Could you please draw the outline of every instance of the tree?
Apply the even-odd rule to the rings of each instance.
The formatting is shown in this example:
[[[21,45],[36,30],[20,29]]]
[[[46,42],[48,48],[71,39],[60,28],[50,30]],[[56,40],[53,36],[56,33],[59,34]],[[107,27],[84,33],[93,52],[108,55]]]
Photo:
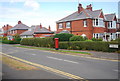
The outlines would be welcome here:
[[[75,35],[71,37],[70,40],[71,41],[83,41],[87,40],[87,37],[84,37]]]
[[[61,33],[57,34],[53,37],[55,38],[59,38],[59,41],[69,41],[70,37],[74,36],[73,35],[73,34],[64,33]]]

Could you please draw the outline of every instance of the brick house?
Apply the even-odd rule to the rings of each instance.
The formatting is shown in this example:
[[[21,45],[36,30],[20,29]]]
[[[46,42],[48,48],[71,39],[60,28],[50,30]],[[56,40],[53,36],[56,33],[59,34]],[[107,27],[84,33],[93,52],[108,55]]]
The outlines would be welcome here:
[[[30,28],[28,26],[24,24],[20,21],[18,21],[18,24],[8,30],[8,32],[7,36],[9,40],[11,40],[15,34],[20,34],[28,30]]]
[[[6,37],[8,34],[8,30],[12,28],[12,26],[11,26],[7,24],[8,25],[4,25],[0,30],[1,30],[0,36],[2,37]]]
[[[28,38],[37,37],[41,38],[45,37],[49,37],[53,36],[54,32],[51,31],[50,27],[50,25],[48,29],[44,27],[43,28],[41,24],[39,25],[34,25],[30,27],[28,31],[26,31],[19,35],[23,38]]]
[[[104,15],[103,11],[101,10],[103,9],[98,10],[94,10],[92,9],[92,5],[90,4],[89,6],[88,4],[85,10],[82,6],[82,4],[79,4],[78,6],[78,10],[75,12],[60,20],[56,22],[57,32],[57,33],[66,32],[76,35],[86,36],[88,39],[92,39],[93,37],[96,38],[101,38],[105,41],[113,40],[117,38],[118,38],[118,34],[120,34],[120,33],[116,33],[117,29],[117,19],[115,15],[116,14],[110,14]]]

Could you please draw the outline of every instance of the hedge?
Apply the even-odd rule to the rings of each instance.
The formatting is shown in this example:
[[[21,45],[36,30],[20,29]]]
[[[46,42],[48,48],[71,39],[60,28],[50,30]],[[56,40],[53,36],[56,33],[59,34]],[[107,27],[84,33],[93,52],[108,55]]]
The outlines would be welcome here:
[[[109,42],[97,41],[66,41],[62,42],[59,42],[59,48],[62,49],[78,50],[93,50],[97,51],[110,52],[114,52],[118,50],[116,49],[111,49],[109,48],[109,44],[118,44],[118,41]],[[54,48],[55,44],[54,46],[54,39],[52,38],[24,38],[23,40],[22,38],[21,45],[27,45],[31,46],[44,47]]]
[[[48,47],[53,48],[54,46],[54,39],[50,37],[51,38],[48,37],[46,38],[23,38],[20,43],[22,45],[36,46],[39,47]]]
[[[72,42],[70,41],[68,42],[60,42],[59,47],[59,48],[64,49],[78,50],[93,50],[98,51],[109,52],[113,52],[118,50],[116,49],[109,48],[109,44],[118,44],[118,42],[110,42],[96,41],[98,42],[94,41],[76,41]]]
[[[8,40],[2,40],[2,43],[7,44],[20,44],[20,41],[16,41]]]

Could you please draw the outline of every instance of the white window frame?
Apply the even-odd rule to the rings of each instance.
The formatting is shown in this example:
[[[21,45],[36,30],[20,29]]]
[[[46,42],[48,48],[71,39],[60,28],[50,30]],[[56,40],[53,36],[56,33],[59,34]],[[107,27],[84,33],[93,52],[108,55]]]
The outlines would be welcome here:
[[[62,29],[63,28],[63,24],[61,23],[59,23],[58,26],[59,29]]]
[[[96,27],[105,27],[105,26],[103,18],[95,18],[97,19],[93,19],[93,26]],[[97,24],[97,22],[98,22],[98,23]]]
[[[71,26],[71,22],[66,22],[66,28],[70,28]]]
[[[84,27],[87,27],[87,20],[83,20],[83,23]]]
[[[108,23],[109,25],[108,24],[108,29],[116,29],[116,21],[109,21]]]

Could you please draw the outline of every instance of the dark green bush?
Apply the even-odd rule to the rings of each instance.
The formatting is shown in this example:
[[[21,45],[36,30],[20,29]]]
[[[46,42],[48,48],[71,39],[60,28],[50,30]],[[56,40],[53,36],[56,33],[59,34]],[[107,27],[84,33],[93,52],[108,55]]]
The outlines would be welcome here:
[[[2,43],[7,44],[18,44],[20,43],[15,41],[9,40],[2,40]]]
[[[70,37],[74,36],[73,35],[73,34],[64,33],[61,33],[57,34],[53,37],[55,38],[59,38],[59,41],[69,41]]]
[[[100,39],[92,38],[92,41],[102,41],[104,39],[98,38]]]
[[[87,37],[84,37],[75,35],[71,37],[70,40],[71,41],[83,41],[87,40]]]
[[[46,38],[23,38],[20,43],[22,45],[36,46],[39,47],[48,47],[53,48],[54,46],[54,39],[52,37],[48,37]]]
[[[13,36],[14,41],[13,39],[13,41],[17,43],[15,44],[20,44],[21,39],[19,34],[17,34]]]

